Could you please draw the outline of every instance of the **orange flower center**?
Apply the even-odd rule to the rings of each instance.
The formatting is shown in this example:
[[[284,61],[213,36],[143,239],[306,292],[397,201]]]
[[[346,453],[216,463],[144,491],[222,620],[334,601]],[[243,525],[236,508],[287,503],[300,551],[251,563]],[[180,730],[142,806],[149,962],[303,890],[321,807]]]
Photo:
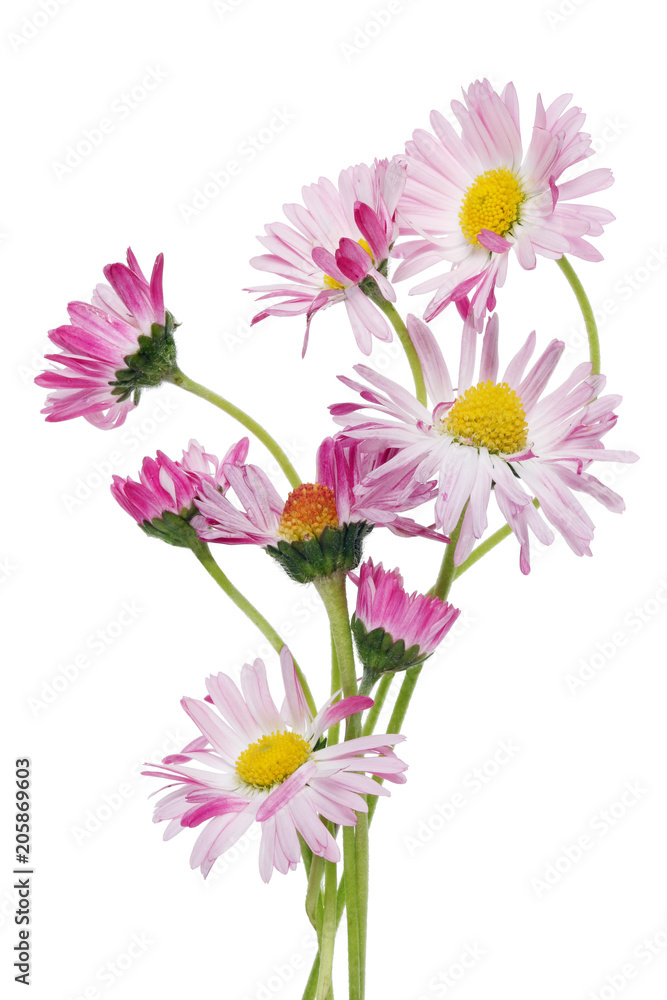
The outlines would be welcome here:
[[[318,483],[306,483],[299,486],[289,494],[282,514],[277,537],[288,542],[300,541],[319,537],[326,526],[338,527],[339,523],[333,489]]]

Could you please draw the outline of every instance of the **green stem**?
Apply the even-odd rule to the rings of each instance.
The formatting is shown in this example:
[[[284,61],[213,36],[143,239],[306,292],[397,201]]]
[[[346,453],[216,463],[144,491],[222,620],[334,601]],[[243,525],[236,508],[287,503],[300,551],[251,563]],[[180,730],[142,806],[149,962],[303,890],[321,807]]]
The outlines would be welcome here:
[[[395,676],[395,673],[388,673],[381,678],[374,700],[374,704],[369,710],[363,727],[362,734],[364,736],[372,734],[379,715],[386,699],[388,691]]]
[[[511,534],[512,530],[509,525],[505,525],[486,540],[477,546],[466,560],[455,570],[455,579],[457,579],[488,552]]]
[[[469,557],[457,568],[454,575],[454,579],[457,579],[480,559],[511,534],[512,530],[508,524],[499,529],[485,541],[476,546]],[[540,505],[538,500],[535,497],[532,501],[534,507],[538,509]]]
[[[397,700],[391,715],[387,728],[388,733],[400,733],[417,681],[423,668],[423,663],[406,671]],[[378,796],[371,796],[369,800],[369,807],[368,820],[371,824],[378,802]],[[382,785],[382,779],[374,778],[378,783]]]
[[[335,651],[341,679],[344,698],[357,694],[356,666],[355,664],[346,591],[346,572],[339,570],[332,574],[314,581],[323,602],[329,618]],[[348,726],[347,738],[352,738]],[[353,719],[359,719],[357,714]]]
[[[456,573],[456,569],[454,565],[454,556],[458,540],[461,532],[463,521],[467,507],[467,503],[462,512],[458,523],[450,537],[450,541],[447,545],[438,576],[435,584],[428,593],[445,601],[448,595]]]
[[[302,1000],[314,1000],[319,975],[320,959],[319,949],[314,960],[302,998]]]
[[[285,644],[284,640],[277,633],[270,624],[248,600],[231,582],[223,572],[213,557],[207,544],[200,539],[191,545],[192,551],[210,575],[218,584],[224,592],[263,634],[275,650],[279,653]],[[310,709],[312,713],[316,715],[316,706],[311,692],[302,671],[295,660],[296,670]]]
[[[335,862],[325,861],[325,872],[324,909],[321,936],[319,970],[317,984],[316,1000],[327,1000],[330,991],[332,976],[332,969],[336,929],[337,864]]]
[[[358,891],[357,883],[356,862],[355,831],[354,827],[343,826],[344,867],[345,881],[345,898],[347,914],[348,952],[348,970],[349,1000],[361,1000],[360,989],[360,957]]]
[[[579,278],[574,271],[568,259],[564,255],[555,261],[573,290],[584,319],[588,338],[590,360],[592,364],[592,371],[595,375],[600,373],[600,348],[598,332],[593,309]]]
[[[331,693],[332,695],[340,690],[341,683],[340,672],[333,633],[331,635],[331,659],[332,663],[331,684]],[[339,742],[340,723],[337,723],[329,728],[327,738],[327,746],[335,745]]]
[[[308,917],[312,925],[318,932],[319,923],[318,919],[319,915],[318,911],[321,910],[320,892],[322,879],[324,872],[324,860],[321,856],[313,855],[308,880],[308,885],[305,906]]]
[[[276,460],[293,488],[300,485],[301,479],[283,450],[269,433],[256,421],[242,410],[216,393],[189,378],[176,367],[166,380],[210,402],[235,419],[260,440]]]
[[[357,888],[359,940],[359,962],[360,994],[361,1000],[363,1000],[365,993],[366,954],[368,915],[369,881],[369,818],[367,813],[361,812],[357,814],[358,819],[355,834]]]
[[[369,296],[385,314],[391,323],[400,341],[408,360],[414,380],[417,400],[423,405],[427,406],[427,396],[421,363],[419,357],[411,339],[406,325],[392,303],[384,299],[380,294]]]

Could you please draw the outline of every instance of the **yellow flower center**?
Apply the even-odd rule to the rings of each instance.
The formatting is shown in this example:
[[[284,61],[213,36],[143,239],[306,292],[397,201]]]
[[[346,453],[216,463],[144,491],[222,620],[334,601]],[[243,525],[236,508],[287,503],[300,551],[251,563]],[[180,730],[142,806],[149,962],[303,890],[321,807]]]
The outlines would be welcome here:
[[[299,486],[289,494],[282,514],[277,536],[288,542],[300,541],[319,537],[326,526],[338,527],[339,523],[333,489],[318,483],[306,483]]]
[[[236,774],[246,783],[260,789],[269,788],[282,782],[307,761],[310,755],[310,745],[297,733],[276,731],[268,735],[264,735],[256,742],[248,746],[239,756],[236,761]]]
[[[493,169],[478,176],[467,190],[462,201],[459,216],[462,232],[471,245],[480,246],[477,236],[482,229],[487,229],[503,237],[511,230],[512,226],[519,218],[519,208],[526,197],[516,176],[508,168]]]
[[[342,284],[329,275],[325,274],[323,280],[325,287],[332,289],[344,289],[346,286]],[[357,242],[368,255],[374,263],[373,255],[369,243],[364,238],[360,238]]]
[[[487,448],[489,452],[500,454],[514,454],[526,448],[528,430],[522,401],[506,382],[496,384],[489,380],[468,389],[465,394],[459,397],[443,419],[442,432],[450,435],[463,444]]]

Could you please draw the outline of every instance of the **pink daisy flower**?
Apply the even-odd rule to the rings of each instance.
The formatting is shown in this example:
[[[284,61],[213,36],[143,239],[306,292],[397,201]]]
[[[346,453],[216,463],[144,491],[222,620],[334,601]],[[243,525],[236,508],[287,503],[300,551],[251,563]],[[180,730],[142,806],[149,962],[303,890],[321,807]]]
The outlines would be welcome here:
[[[432,654],[459,616],[459,610],[437,598],[418,593],[408,594],[403,587],[403,578],[398,570],[386,571],[380,562],[376,567],[371,559],[361,564],[355,614],[352,619],[352,629],[360,658],[369,682],[373,683],[379,673],[406,669],[421,663]]]
[[[406,188],[397,212],[408,226],[400,231],[419,238],[396,248],[393,255],[405,258],[394,278],[407,278],[445,260],[452,268],[412,288],[411,293],[435,292],[423,316],[428,321],[436,316],[451,302],[456,301],[464,317],[468,314],[479,332],[487,310],[495,309],[495,287],[504,283],[511,250],[525,270],[535,268],[537,255],[557,260],[567,253],[591,261],[602,260],[601,254],[583,237],[598,236],[615,217],[605,209],[572,202],[612,185],[612,172],[604,167],[559,184],[562,172],[592,154],[590,135],[580,131],[586,118],[577,107],[566,110],[572,95],[562,95],[545,110],[539,95],[529,147],[524,155],[520,133],[518,99],[512,83],[499,96],[486,79],[475,83],[463,94],[465,104],[454,101],[451,108],[460,125],[460,136],[440,112],[432,111],[431,122],[435,135],[418,129],[406,147],[408,170]]]
[[[362,164],[342,170],[337,188],[326,177],[302,189],[304,205],[288,204],[282,207],[291,225],[278,222],[265,227],[265,236],[257,238],[270,253],[252,259],[250,263],[256,268],[278,275],[280,282],[246,289],[252,292],[261,292],[260,300],[281,299],[267,306],[252,319],[254,324],[270,315],[279,316],[305,315],[307,319],[303,353],[307,347],[311,318],[322,308],[343,301],[360,350],[367,355],[371,352],[373,336],[384,342],[392,339],[391,330],[384,317],[361,289],[368,282],[377,287],[384,298],[394,302],[396,297],[387,275],[387,261],[399,228],[393,219],[405,182],[405,165],[396,161],[376,160],[372,166]]]
[[[487,324],[476,380],[468,358],[462,357],[461,370],[469,372],[455,391],[447,366],[430,329],[413,315],[408,318],[408,329],[421,361],[432,410],[424,406],[404,388],[364,366],[354,368],[372,388],[341,376],[341,381],[361,394],[365,402],[356,406],[357,415],[350,421],[353,409],[349,403],[330,408],[337,422],[347,424],[345,434],[369,449],[399,448],[397,455],[367,478],[377,487],[383,476],[411,473],[419,483],[438,476],[438,494],[435,507],[436,525],[450,534],[466,509],[454,558],[455,566],[463,563],[487,527],[487,508],[492,492],[502,514],[520,542],[520,566],[523,573],[529,573],[529,528],[544,545],[555,538],[542,516],[563,536],[576,555],[589,555],[594,525],[574,494],[586,493],[615,513],[624,510],[623,499],[586,471],[594,460],[632,463],[638,457],[631,452],[605,450],[601,440],[617,421],[613,408],[622,400],[619,396],[599,397],[606,381],[603,375],[593,375],[590,362],[579,364],[565,382],[546,396],[542,395],[564,349],[564,342],[553,340],[528,372],[524,371],[536,345],[533,332],[500,376],[498,353],[498,322],[495,314]],[[367,408],[380,415],[370,422],[358,412]],[[533,497],[539,501],[541,514],[532,505]],[[464,341],[463,355],[470,350]],[[359,491],[363,503],[364,486]]]
[[[204,482],[196,505],[201,515],[193,517],[192,524],[204,541],[228,544],[252,544],[264,547],[279,560],[288,573],[300,582],[306,582],[342,568],[349,570],[360,563],[362,538],[376,525],[387,527],[395,533],[408,536],[421,535],[443,541],[448,540],[431,528],[423,526],[397,513],[424,503],[434,495],[434,483],[417,483],[406,470],[389,471],[378,489],[369,488],[362,503],[357,496],[357,488],[372,470],[390,461],[395,452],[387,451],[364,455],[356,444],[328,437],[317,451],[317,482],[300,484],[284,501],[263,470],[254,465],[222,466],[240,507],[211,483]]]
[[[47,421],[60,421],[82,416],[96,426],[106,429],[123,424],[129,411],[137,405],[142,387],[160,384],[166,366],[175,361],[173,337],[173,318],[165,312],[162,283],[163,255],[156,257],[150,281],[146,279],[132,251],[127,249],[127,266],[121,263],[108,264],[103,270],[109,284],[99,284],[93,293],[92,304],[72,301],[67,307],[71,323],[50,331],[48,337],[63,353],[46,355],[46,359],[59,366],[45,371],[34,380],[38,385],[55,390],[48,395],[43,411]]]
[[[197,441],[191,440],[180,461],[173,460],[159,450],[155,459],[146,457],[142,464],[139,482],[114,475],[111,490],[113,496],[124,510],[149,534],[178,545],[187,545],[188,532],[179,521],[188,522],[195,512],[194,500],[201,492],[204,481],[223,493],[230,487],[224,470],[243,464],[247,456],[249,444],[248,438],[244,438],[229,449],[222,461],[205,451]]]
[[[341,858],[338,845],[320,817],[338,825],[355,826],[358,812],[368,812],[365,795],[387,795],[387,790],[369,777],[373,774],[401,784],[407,767],[390,748],[405,738],[395,733],[363,737],[326,747],[322,736],[332,725],[373,705],[372,699],[357,695],[334,703],[335,694],[313,718],[309,710],[288,649],[284,646],[280,655],[286,697],[279,711],[268,688],[265,666],[260,659],[243,667],[241,674],[241,692],[225,673],[207,678],[208,701],[184,698],[181,705],[202,733],[180,753],[165,758],[159,768],[142,773],[168,780],[171,790],[155,807],[154,822],[169,821],[163,839],[169,840],[186,828],[203,827],[192,850],[191,862],[206,878],[217,858],[230,848],[255,821],[261,824],[259,866],[262,879],[268,883],[275,868],[283,874],[297,866],[301,856],[299,833],[314,854],[336,863]]]

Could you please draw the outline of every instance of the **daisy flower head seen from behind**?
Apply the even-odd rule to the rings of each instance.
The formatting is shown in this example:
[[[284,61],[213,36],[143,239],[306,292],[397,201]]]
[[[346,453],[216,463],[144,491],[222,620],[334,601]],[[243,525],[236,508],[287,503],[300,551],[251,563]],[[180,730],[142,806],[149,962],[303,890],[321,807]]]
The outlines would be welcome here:
[[[385,300],[395,301],[395,293],[387,277],[387,265],[391,247],[399,231],[394,219],[397,204],[405,183],[405,163],[387,159],[347,168],[339,174],[338,188],[326,178],[302,189],[303,204],[287,204],[282,207],[290,224],[278,222],[265,226],[265,235],[257,238],[269,253],[252,259],[250,263],[256,268],[277,276],[279,280],[272,284],[250,287],[248,291],[261,293],[259,301],[266,303],[253,319],[253,324],[269,316],[307,316],[303,351],[305,355],[312,317],[323,307],[343,302],[359,348],[366,356],[371,353],[373,337],[390,342],[392,334],[386,319],[361,289],[370,283]]]
[[[431,266],[448,263],[451,267],[411,289],[411,293],[434,293],[423,315],[426,321],[433,319],[452,301],[481,333],[486,312],[495,309],[495,288],[504,284],[510,253],[515,255],[523,269],[534,269],[538,255],[557,260],[567,253],[592,262],[603,258],[587,238],[599,236],[614,216],[603,208],[577,203],[578,199],[607,188],[614,181],[610,169],[600,167],[560,183],[560,176],[570,167],[593,154],[590,135],[581,131],[586,116],[576,107],[568,108],[572,95],[564,94],[545,109],[539,95],[529,146],[524,153],[520,130],[518,97],[512,83],[499,95],[487,80],[472,84],[463,94],[464,103],[452,102],[452,111],[460,127],[460,134],[438,110],[431,113],[431,125],[436,135],[418,129],[406,146],[408,173],[404,194],[398,208],[402,234],[417,237],[394,250],[404,260],[395,273],[395,280],[411,277]]]
[[[420,358],[431,407],[426,407],[398,384],[362,365],[354,368],[369,386],[340,376],[342,382],[361,394],[364,400],[354,410],[349,402],[329,407],[336,421],[345,426],[345,434],[370,450],[394,447],[400,450],[387,465],[371,473],[365,483],[375,490],[383,477],[409,471],[419,483],[437,476],[436,526],[449,535],[463,517],[453,563],[461,566],[486,530],[488,501],[493,493],[501,513],[519,541],[521,572],[529,573],[529,530],[547,546],[555,539],[548,523],[558,531],[577,555],[589,555],[595,526],[574,493],[587,494],[615,513],[624,510],[623,499],[587,471],[593,461],[633,462],[638,457],[631,452],[606,450],[601,439],[614,427],[619,396],[599,396],[605,385],[605,376],[592,374],[591,362],[579,364],[565,381],[547,395],[543,394],[566,345],[554,339],[526,373],[526,368],[536,346],[533,332],[500,375],[498,352],[498,320],[495,314],[487,323],[479,364],[462,357],[461,370],[470,374],[455,390],[446,364],[429,326],[410,315],[407,328]],[[463,354],[476,346],[464,338]],[[366,487],[363,483],[359,490],[362,501]]]
[[[132,250],[127,250],[127,263],[108,264],[103,270],[108,284],[101,283],[96,286],[91,303],[70,302],[67,308],[71,323],[50,331],[48,337],[63,353],[46,355],[46,359],[58,366],[44,372],[35,379],[36,384],[51,390],[43,410],[47,421],[62,421],[81,416],[96,426],[105,429],[123,425],[129,411],[137,405],[142,388],[158,385],[175,362],[174,319],[165,309],[163,293],[163,254],[158,254],[149,280],[145,277]]]
[[[259,866],[262,879],[267,883],[275,869],[282,873],[296,868],[301,856],[299,834],[313,853],[335,863],[340,859],[339,846],[322,819],[341,826],[356,826],[358,812],[368,812],[365,796],[390,794],[372,776],[403,784],[407,766],[390,749],[405,738],[396,734],[372,735],[325,747],[327,730],[336,723],[373,705],[372,699],[357,695],[335,702],[336,693],[313,718],[308,706],[289,651],[284,646],[280,654],[285,695],[281,709],[277,709],[268,686],[265,665],[259,658],[241,669],[241,691],[230,677],[223,673],[207,678],[207,701],[184,698],[181,705],[202,734],[177,754],[170,755],[155,769],[142,773],[167,780],[169,793],[156,804],[154,822],[169,821],[163,837],[166,841],[188,828],[201,828],[191,855],[191,866],[207,876],[215,862],[257,821],[261,826]]]

